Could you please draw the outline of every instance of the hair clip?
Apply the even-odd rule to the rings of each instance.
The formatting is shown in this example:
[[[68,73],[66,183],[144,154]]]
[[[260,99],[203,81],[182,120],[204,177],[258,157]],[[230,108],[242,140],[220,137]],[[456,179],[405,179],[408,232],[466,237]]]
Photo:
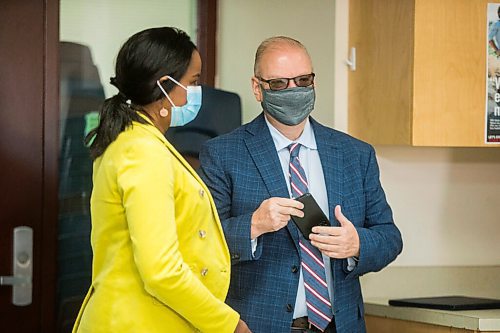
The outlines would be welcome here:
[[[132,100],[128,99],[124,102],[130,107],[131,105],[131,101]]]

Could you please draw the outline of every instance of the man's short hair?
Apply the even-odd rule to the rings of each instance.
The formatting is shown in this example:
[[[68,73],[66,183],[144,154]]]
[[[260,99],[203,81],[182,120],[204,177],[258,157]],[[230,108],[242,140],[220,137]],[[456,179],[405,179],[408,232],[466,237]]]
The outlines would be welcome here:
[[[304,50],[309,57],[310,57],[308,52],[304,45],[298,41],[292,38],[284,36],[275,36],[263,40],[257,49],[255,57],[254,70],[254,76],[260,76],[260,69],[259,67],[261,59],[266,51],[273,49],[277,49],[283,46],[290,46],[299,48]]]

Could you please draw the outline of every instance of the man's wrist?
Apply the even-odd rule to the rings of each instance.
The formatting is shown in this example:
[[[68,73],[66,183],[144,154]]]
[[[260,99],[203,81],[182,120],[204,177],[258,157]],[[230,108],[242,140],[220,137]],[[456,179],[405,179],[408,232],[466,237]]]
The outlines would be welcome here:
[[[251,226],[250,235],[250,239],[252,240],[257,238],[261,234],[256,226],[255,220],[258,219],[255,217],[255,213],[253,213],[251,217],[251,223],[250,228]]]

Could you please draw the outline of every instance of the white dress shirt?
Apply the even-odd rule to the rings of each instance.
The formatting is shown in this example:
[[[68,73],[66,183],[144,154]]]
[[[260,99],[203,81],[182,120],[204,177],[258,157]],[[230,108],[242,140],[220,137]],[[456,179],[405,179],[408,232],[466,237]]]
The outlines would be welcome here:
[[[328,199],[324,176],[321,162],[317,147],[313,129],[308,118],[303,131],[297,140],[293,141],[287,138],[271,125],[271,123],[265,118],[266,123],[269,129],[278,154],[282,169],[286,182],[290,197],[292,197],[290,188],[289,169],[290,155],[288,147],[291,143],[296,142],[301,144],[299,155],[301,165],[305,172],[308,183],[308,190],[313,196],[324,213],[330,220],[328,205]],[[293,318],[297,318],[307,316],[307,309],[305,299],[305,293],[302,269],[300,269],[300,275],[296,301],[295,304]],[[330,299],[332,301],[333,290],[331,289],[333,285],[333,280],[331,270],[330,258],[323,254],[323,260],[325,265],[326,277]],[[356,266],[355,262],[352,258],[348,258],[348,270],[352,270]],[[257,246],[258,239],[252,239],[252,249],[254,253]]]
[[[287,138],[271,125],[266,118],[266,122],[276,147],[289,192],[291,198],[291,194],[289,174],[289,169],[290,155],[288,147],[291,143],[296,142],[300,143],[299,159],[306,175],[308,183],[308,190],[313,196],[324,213],[329,217],[328,200],[322,167],[313,130],[308,119],[307,120],[302,134],[297,140],[293,141]],[[302,269],[300,269],[300,275],[297,295],[293,317],[296,318],[307,316],[307,309],[305,299],[305,293]],[[332,299],[332,291],[330,287],[333,286],[330,265],[330,261],[328,257],[323,256],[323,260],[325,264],[326,276],[330,299]]]

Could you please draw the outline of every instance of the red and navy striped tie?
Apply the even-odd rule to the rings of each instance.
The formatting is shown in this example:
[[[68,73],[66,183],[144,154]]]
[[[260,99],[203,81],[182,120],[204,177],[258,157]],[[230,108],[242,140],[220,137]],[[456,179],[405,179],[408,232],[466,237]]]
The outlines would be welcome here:
[[[301,265],[303,274],[307,309],[309,323],[313,325],[323,332],[331,321],[333,316],[331,303],[329,297],[324,264],[322,256],[320,251],[300,234],[299,243],[301,251]],[[308,185],[305,173],[300,163],[299,157],[300,143],[293,143],[288,146],[290,153],[290,159],[289,170],[291,193],[294,198],[308,192]]]

